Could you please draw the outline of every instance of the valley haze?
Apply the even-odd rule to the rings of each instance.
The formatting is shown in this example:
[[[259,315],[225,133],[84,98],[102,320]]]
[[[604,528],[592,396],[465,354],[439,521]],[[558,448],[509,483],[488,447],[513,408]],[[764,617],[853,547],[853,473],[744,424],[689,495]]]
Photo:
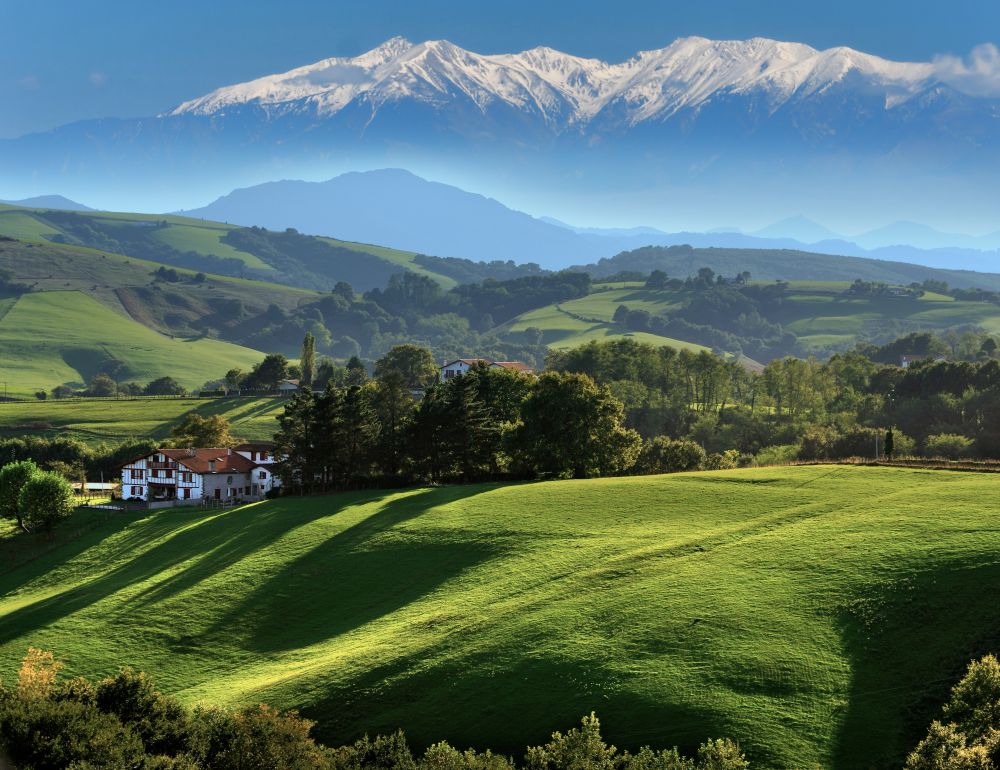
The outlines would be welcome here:
[[[722,41],[692,36],[614,64],[541,47],[514,54],[480,55],[442,40],[414,43],[398,36],[360,56],[327,59],[282,73],[218,89],[146,118],[87,121],[0,142],[7,197],[23,197],[53,190],[102,208],[167,210],[190,207],[193,195],[207,199],[276,178],[326,179],[345,171],[396,167],[490,195],[520,209],[590,226],[650,226],[671,231],[699,231],[731,223],[749,231],[779,219],[801,214],[847,232],[862,232],[897,220],[916,221],[954,232],[989,232],[998,201],[993,177],[1000,166],[1000,134],[995,130],[1000,97],[988,69],[995,50],[983,47],[968,62],[946,57],[927,62],[895,62],[844,47],[818,50],[806,45],[763,38]]]

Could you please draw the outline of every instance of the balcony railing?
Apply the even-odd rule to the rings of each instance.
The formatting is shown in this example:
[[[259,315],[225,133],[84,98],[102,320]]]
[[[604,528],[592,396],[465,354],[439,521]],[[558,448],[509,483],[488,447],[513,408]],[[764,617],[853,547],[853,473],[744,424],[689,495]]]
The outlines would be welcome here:
[[[163,462],[149,462],[148,465],[150,469],[175,469],[177,466],[176,462],[170,461]]]

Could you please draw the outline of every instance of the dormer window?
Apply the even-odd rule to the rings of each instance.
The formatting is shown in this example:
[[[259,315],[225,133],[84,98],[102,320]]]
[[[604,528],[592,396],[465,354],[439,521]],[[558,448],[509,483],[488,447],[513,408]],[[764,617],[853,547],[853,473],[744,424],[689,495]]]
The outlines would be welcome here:
[[[213,473],[216,469],[216,462],[215,460],[212,460],[208,461],[208,470]]]

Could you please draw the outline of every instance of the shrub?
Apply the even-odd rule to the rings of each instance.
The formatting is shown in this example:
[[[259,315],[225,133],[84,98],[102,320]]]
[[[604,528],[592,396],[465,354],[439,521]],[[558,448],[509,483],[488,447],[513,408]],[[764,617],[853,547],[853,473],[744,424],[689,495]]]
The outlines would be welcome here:
[[[834,428],[819,426],[810,426],[803,434],[798,454],[801,460],[814,460],[829,459],[834,456],[834,448],[840,436]]]
[[[699,470],[704,467],[706,460],[705,450],[699,445],[691,440],[676,440],[663,436],[658,436],[644,443],[635,467],[635,472],[639,474],[652,474]]]
[[[793,462],[799,458],[799,445],[790,444],[788,445],[781,445],[764,447],[758,452],[754,458],[754,465],[760,466],[785,464]]]
[[[41,472],[37,465],[31,460],[24,460],[7,464],[0,469],[0,517],[16,519],[20,526],[24,527],[20,506],[20,496],[25,484]]]
[[[939,457],[949,459],[959,459],[970,455],[974,440],[958,434],[937,434],[928,437],[925,442],[924,454],[929,457]]]
[[[70,483],[61,475],[55,472],[47,471],[37,473],[29,478],[21,490],[18,499],[18,506],[22,527],[28,531],[49,530],[58,522],[70,516],[75,506],[74,494]]]
[[[730,449],[719,453],[713,453],[708,455],[704,463],[705,470],[725,470],[734,469],[740,467],[742,463],[742,456],[736,449]]]

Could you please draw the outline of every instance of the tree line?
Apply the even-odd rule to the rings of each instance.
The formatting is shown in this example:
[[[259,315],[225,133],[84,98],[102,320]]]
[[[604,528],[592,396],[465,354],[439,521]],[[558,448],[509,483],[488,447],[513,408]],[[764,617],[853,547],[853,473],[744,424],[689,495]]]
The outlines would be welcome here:
[[[821,362],[814,359],[778,358],[758,372],[732,357],[653,346],[626,339],[549,352],[542,376],[527,376],[496,367],[476,366],[467,374],[439,384],[431,352],[414,345],[399,346],[375,364],[373,380],[360,368],[353,383],[327,381],[325,389],[303,388],[288,402],[277,436],[286,490],[312,492],[356,485],[522,478],[555,478],[654,473],[837,458],[916,455],[954,459],[1000,456],[1000,360],[992,356],[975,361],[918,360],[906,369],[873,361],[873,351],[862,348]]]
[[[283,713],[262,704],[233,711],[206,705],[189,710],[176,699],[161,693],[147,674],[127,668],[94,683],[82,677],[60,680],[61,663],[49,652],[31,648],[23,661],[15,687],[7,687],[0,681],[0,748],[17,767],[26,770],[56,770],[107,767],[141,770],[259,770],[267,767],[288,770],[548,770],[747,770],[750,766],[739,746],[727,738],[704,741],[693,757],[683,756],[677,748],[658,750],[645,746],[633,754],[607,744],[600,732],[600,722],[594,713],[583,718],[579,727],[552,734],[549,742],[527,748],[522,761],[491,751],[459,750],[444,742],[437,742],[415,755],[401,730],[387,736],[365,737],[340,747],[325,747],[310,735],[314,724],[292,712]]]
[[[438,383],[438,368],[429,350],[403,344],[375,363],[373,379],[341,388],[331,383],[320,393],[303,387],[291,398],[279,420],[276,454],[284,458],[278,468],[287,491],[312,492],[369,484],[404,484],[420,480],[435,482],[534,477],[581,477],[622,473],[633,467],[642,447],[638,433],[623,426],[623,407],[608,389],[584,375],[551,371],[537,377],[486,365],[474,365],[467,374]]]

